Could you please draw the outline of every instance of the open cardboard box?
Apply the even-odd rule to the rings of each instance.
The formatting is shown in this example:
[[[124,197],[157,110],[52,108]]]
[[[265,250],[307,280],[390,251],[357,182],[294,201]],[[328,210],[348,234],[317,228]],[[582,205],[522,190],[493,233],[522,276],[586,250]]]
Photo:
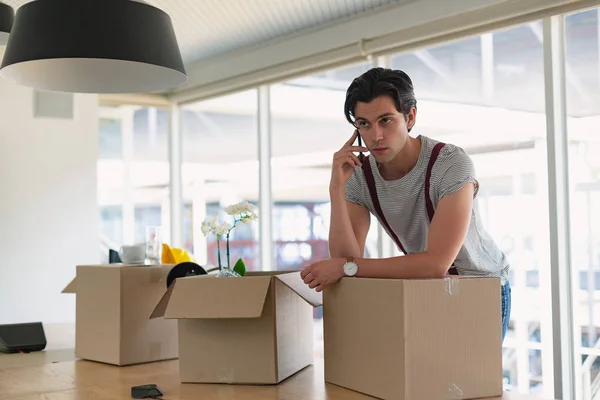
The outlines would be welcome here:
[[[502,380],[501,301],[500,282],[499,278],[449,277],[441,279],[386,279],[344,278],[323,292],[324,355],[325,381],[379,398],[391,400],[426,399],[469,399],[502,396]]]
[[[186,383],[274,384],[278,383],[314,362],[313,308],[322,304],[322,295],[309,287],[301,280],[300,272],[273,271],[269,272],[248,272],[246,276],[217,278],[213,275],[190,276],[176,279],[171,285],[152,313],[152,319],[177,320],[180,353],[179,362],[180,381]]]
[[[80,265],[76,267],[76,276],[62,292],[76,294],[75,349],[75,356],[79,358],[121,366],[178,358],[177,326],[176,321],[159,319],[150,320],[149,317],[166,290],[166,278],[173,265],[150,265],[108,264],[106,265]]]

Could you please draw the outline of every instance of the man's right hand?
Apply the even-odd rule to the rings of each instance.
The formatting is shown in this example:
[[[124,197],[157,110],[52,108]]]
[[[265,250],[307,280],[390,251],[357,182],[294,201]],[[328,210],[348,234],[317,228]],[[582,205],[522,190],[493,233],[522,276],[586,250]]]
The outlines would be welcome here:
[[[330,185],[330,189],[338,190],[344,187],[351,176],[355,168],[362,165],[358,157],[354,152],[367,152],[368,148],[361,146],[354,146],[353,143],[356,139],[359,131],[355,130],[352,136],[343,146],[340,150],[334,153],[332,165],[332,173]]]

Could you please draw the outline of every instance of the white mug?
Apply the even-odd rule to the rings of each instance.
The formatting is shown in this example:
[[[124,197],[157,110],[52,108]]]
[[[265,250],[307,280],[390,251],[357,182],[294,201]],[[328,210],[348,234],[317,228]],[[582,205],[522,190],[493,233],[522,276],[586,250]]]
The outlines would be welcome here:
[[[122,245],[118,252],[120,258],[123,263],[128,264],[143,264],[145,261],[145,246],[146,245],[143,243],[132,245]]]

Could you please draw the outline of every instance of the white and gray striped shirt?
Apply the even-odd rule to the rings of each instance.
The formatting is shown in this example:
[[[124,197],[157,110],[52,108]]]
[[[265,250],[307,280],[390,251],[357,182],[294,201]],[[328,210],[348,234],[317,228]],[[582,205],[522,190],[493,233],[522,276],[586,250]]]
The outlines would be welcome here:
[[[426,208],[425,189],[426,170],[433,147],[439,142],[420,134],[421,148],[417,163],[409,173],[400,179],[387,181],[382,178],[377,167],[374,157],[368,157],[371,167],[381,208],[388,223],[394,231],[402,245],[409,254],[425,251],[428,231],[430,223]],[[467,235],[454,263],[459,275],[500,277],[503,285],[508,279],[509,264],[505,255],[482,225],[476,198]],[[471,182],[476,183],[474,163],[462,148],[448,143],[441,150],[431,172],[430,195],[434,210],[442,197],[458,190],[465,184]],[[347,200],[365,207],[377,217],[362,168],[356,168],[345,188],[345,195]]]

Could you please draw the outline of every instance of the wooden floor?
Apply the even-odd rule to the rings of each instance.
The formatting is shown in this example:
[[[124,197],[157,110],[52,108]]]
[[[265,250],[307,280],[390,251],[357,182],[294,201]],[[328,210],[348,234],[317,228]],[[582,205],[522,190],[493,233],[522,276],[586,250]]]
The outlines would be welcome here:
[[[195,400],[208,399],[267,400],[274,399],[315,400],[328,399],[351,400],[372,399],[370,397],[323,382],[323,364],[319,361],[278,385],[268,386],[245,386],[218,384],[213,385],[199,384],[180,384],[177,361],[167,361],[127,367],[118,367],[87,361],[80,360],[49,364],[33,367],[0,368],[0,400],[110,400],[131,398],[130,388],[135,385],[156,384],[163,390],[165,400],[175,400],[184,399]],[[507,393],[503,397],[494,399],[515,400],[534,400],[539,398],[529,396]]]
[[[131,386],[147,384],[157,384],[164,392],[163,400],[176,400],[185,399],[202,400],[206,399],[267,400],[283,399],[288,400],[359,400],[373,398],[333,385],[323,383],[323,360],[318,358],[314,365],[308,367],[278,385],[266,386],[246,386],[219,384],[212,385],[179,383],[178,360],[152,363],[126,367],[119,367],[93,362],[75,359],[72,345],[74,337],[53,338],[53,330],[47,330],[48,344],[47,351],[28,354],[0,354],[0,400],[110,400],[131,398]],[[503,397],[494,399],[513,400],[540,400],[538,397],[506,393]],[[71,331],[67,326],[66,331],[68,336]],[[57,332],[63,331],[66,327],[61,327]]]

